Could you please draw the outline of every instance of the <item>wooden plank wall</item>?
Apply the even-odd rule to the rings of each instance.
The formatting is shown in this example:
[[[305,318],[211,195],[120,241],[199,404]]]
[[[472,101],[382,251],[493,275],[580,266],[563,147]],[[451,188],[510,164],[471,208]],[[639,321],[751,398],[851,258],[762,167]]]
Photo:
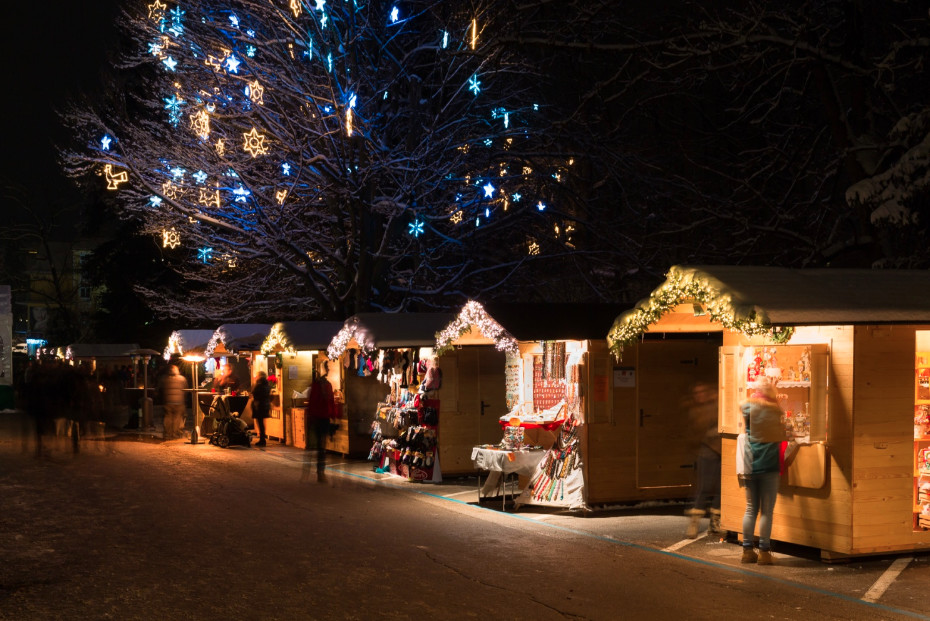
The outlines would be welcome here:
[[[917,329],[928,330],[930,326],[862,326],[856,328],[855,385],[855,426],[852,438],[853,456],[853,538],[852,555],[930,547],[930,532],[913,532],[913,494],[914,458],[913,454],[914,374]]]
[[[795,488],[782,483],[774,514],[772,539],[783,541],[846,554],[852,549],[852,484],[853,366],[854,343],[852,326],[833,327],[804,327],[797,330],[790,344],[828,343],[831,347],[831,361],[829,377],[828,415],[829,439],[827,484],[821,489]],[[723,437],[722,468],[722,524],[725,529],[740,533],[746,505],[745,490],[739,486],[735,471],[735,435],[729,434]],[[745,346],[762,344],[728,332],[724,336],[724,346],[739,345]]]

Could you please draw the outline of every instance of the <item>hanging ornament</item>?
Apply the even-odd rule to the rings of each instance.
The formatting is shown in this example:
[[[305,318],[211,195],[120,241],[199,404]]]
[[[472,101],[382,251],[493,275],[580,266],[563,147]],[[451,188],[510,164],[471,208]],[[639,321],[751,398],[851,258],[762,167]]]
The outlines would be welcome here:
[[[213,252],[214,252],[212,247],[201,247],[198,251],[198,258],[205,264],[209,262],[212,258]]]
[[[120,183],[128,182],[128,172],[126,171],[113,172],[112,165],[110,164],[106,164],[103,169],[105,177],[107,181],[107,190],[117,190]]]
[[[180,239],[180,235],[178,231],[174,228],[168,230],[163,230],[162,233],[163,247],[169,247],[173,249],[177,247],[181,243]]]
[[[250,132],[243,133],[244,139],[244,150],[250,153],[253,158],[259,156],[257,155],[267,153],[267,149],[264,145],[265,136],[258,134],[257,129],[253,127]]]

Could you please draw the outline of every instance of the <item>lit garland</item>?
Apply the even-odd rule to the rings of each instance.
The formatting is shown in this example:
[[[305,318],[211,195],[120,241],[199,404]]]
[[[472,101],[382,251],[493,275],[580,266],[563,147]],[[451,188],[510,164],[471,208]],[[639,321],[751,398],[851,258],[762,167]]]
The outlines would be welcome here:
[[[474,326],[486,337],[494,341],[496,349],[516,355],[519,351],[516,339],[497,322],[487,314],[482,305],[475,301],[468,301],[455,320],[444,329],[436,335],[436,347],[434,351],[435,355],[440,355],[451,350],[455,341],[467,332]]]
[[[282,350],[287,353],[292,354],[297,352],[284,330],[282,324],[278,323],[273,325],[268,335],[261,345],[261,354],[268,356]]]
[[[702,304],[711,321],[722,325],[728,329],[741,332],[748,336],[767,335],[776,343],[786,343],[795,331],[790,327],[774,327],[769,324],[765,311],[757,306],[734,300],[733,294],[724,291],[725,287],[720,281],[695,269],[673,266],[668,272],[665,283],[651,294],[649,298],[638,303],[635,308],[618,317],[611,328],[607,338],[611,351],[619,358],[624,346],[636,340],[665,313],[682,303],[693,302]]]
[[[362,326],[357,318],[353,317],[346,321],[343,326],[333,339],[327,349],[328,359],[333,360],[339,358],[346,349],[348,345],[354,338],[360,349],[363,354],[368,354],[375,349],[374,340],[368,331]]]

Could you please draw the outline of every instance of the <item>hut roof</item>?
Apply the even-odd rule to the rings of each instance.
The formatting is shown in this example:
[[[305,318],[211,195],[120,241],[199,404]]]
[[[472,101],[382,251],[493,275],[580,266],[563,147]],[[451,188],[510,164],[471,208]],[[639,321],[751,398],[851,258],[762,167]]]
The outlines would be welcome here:
[[[111,344],[89,343],[75,343],[67,346],[66,354],[66,358],[73,359],[123,358],[121,357],[129,358],[135,350],[139,348],[139,344]]]
[[[164,355],[166,359],[174,354],[183,355],[191,353],[198,354],[204,354],[215,330],[191,329],[173,331],[169,338]]]
[[[800,269],[754,266],[672,266],[665,281],[633,309],[617,317],[607,339],[615,346],[636,338],[668,310],[682,303],[700,304],[712,318],[727,328],[751,334],[765,333],[773,328],[809,325],[885,324],[894,323],[930,323],[930,271],[920,270],[816,269]]]
[[[205,352],[208,356],[212,354],[218,344],[222,343],[227,352],[251,351],[258,351],[271,329],[271,324],[223,324],[217,328],[211,337]]]
[[[295,321],[291,322],[278,322],[272,326],[261,347],[262,352],[268,354],[282,349],[286,351],[296,351],[319,350],[325,349],[339,331],[343,324],[337,321]]]
[[[328,354],[331,359],[339,357],[353,339],[357,342],[361,349],[368,351],[378,348],[405,347],[433,347],[436,341],[436,334],[456,317],[450,313],[359,313],[346,320],[339,331],[333,338],[328,347]]]

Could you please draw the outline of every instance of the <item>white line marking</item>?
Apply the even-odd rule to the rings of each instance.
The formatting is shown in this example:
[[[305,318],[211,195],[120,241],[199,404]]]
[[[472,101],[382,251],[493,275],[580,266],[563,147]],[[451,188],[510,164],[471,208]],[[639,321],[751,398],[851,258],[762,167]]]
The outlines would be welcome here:
[[[447,498],[461,495],[470,494],[476,494],[478,490],[466,490],[468,491],[463,491],[442,495]]]
[[[913,559],[914,558],[897,558],[891,565],[870,588],[862,598],[863,601],[874,603],[878,601],[885,592]]]
[[[678,542],[662,550],[664,552],[674,552],[684,547],[689,544],[707,536],[707,532],[706,531],[693,539],[685,539]]]

